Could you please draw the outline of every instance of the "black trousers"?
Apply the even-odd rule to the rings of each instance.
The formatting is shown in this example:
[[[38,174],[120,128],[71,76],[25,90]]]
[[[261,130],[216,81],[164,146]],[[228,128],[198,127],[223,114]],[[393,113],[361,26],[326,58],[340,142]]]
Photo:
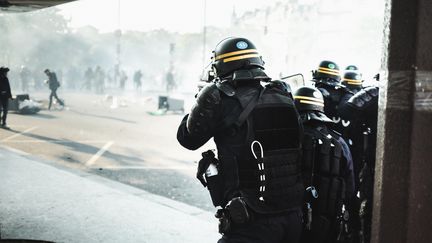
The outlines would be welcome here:
[[[49,104],[48,109],[50,109],[52,104],[52,98],[54,97],[57,101],[59,104],[63,106],[64,105],[62,101],[58,98],[56,91],[58,89],[51,89],[51,93],[49,97]]]
[[[0,115],[2,115],[1,119],[2,123],[2,125],[6,124],[6,120],[8,111],[8,97],[3,95],[0,95],[0,108],[1,110]]]
[[[295,210],[281,215],[270,216],[253,220],[252,222],[244,225],[235,227],[228,233],[224,234],[222,238],[217,243],[297,243],[300,239],[302,228],[302,214],[301,210]]]

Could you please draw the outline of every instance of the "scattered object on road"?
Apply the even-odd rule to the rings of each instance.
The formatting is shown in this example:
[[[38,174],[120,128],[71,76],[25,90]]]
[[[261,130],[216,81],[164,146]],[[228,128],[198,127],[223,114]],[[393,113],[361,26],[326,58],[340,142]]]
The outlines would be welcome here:
[[[164,109],[167,111],[179,111],[182,113],[184,113],[184,100],[172,98],[167,96],[159,96],[158,108],[159,110]]]
[[[159,109],[156,111],[148,111],[147,113],[151,115],[157,116],[164,115],[167,113],[167,109],[165,108],[161,108],[163,109]]]
[[[9,109],[10,111],[14,111],[21,114],[34,114],[40,111],[42,106],[41,103],[31,100],[28,94],[21,94],[19,95],[15,95],[17,96],[13,99],[9,101]]]

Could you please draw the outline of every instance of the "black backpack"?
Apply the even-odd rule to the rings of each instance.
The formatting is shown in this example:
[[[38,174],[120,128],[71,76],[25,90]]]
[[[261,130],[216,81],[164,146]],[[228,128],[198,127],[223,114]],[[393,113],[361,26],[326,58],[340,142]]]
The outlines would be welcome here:
[[[300,117],[296,109],[291,93],[272,83],[259,90],[239,89],[235,96],[239,101],[243,110],[236,121],[230,124],[235,128],[239,128],[245,123],[248,129],[243,149],[244,153],[253,153],[256,158],[248,161],[251,166],[246,169],[238,168],[239,185],[248,204],[254,211],[264,213],[276,213],[302,207],[304,191],[301,175],[301,151],[303,128]],[[227,167],[227,171],[233,171]],[[264,157],[260,151],[261,147]]]
[[[346,189],[346,185],[344,172],[347,165],[347,161],[343,155],[342,146],[338,140],[339,138],[338,134],[330,131],[323,127],[313,128],[306,127],[304,132],[302,165],[303,181],[307,191],[304,209],[305,217],[305,229],[302,236],[302,242],[336,242],[336,237],[338,233],[339,222],[345,197]],[[314,189],[318,193],[313,195]]]

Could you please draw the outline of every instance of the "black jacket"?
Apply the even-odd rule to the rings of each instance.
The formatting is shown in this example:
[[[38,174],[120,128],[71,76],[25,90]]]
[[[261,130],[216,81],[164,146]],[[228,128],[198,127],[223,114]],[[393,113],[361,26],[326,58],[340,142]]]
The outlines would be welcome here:
[[[213,138],[217,148],[224,183],[223,188],[224,192],[222,206],[235,197],[242,196],[248,205],[256,212],[265,214],[270,213],[276,213],[295,209],[300,207],[303,199],[303,185],[297,171],[286,175],[286,171],[295,169],[297,165],[288,165],[289,162],[297,163],[296,157],[291,157],[286,161],[279,161],[281,157],[287,156],[285,150],[276,156],[271,153],[277,149],[272,147],[276,140],[283,142],[279,150],[288,146],[284,142],[291,140],[285,132],[281,135],[272,134],[272,140],[268,137],[260,137],[266,154],[266,164],[271,165],[266,173],[266,183],[270,183],[265,192],[276,192],[266,199],[266,203],[261,203],[258,199],[259,183],[253,175],[258,170],[257,161],[251,152],[250,143],[250,136],[257,137],[262,136],[248,130],[258,128],[254,125],[248,127],[249,122],[239,123],[235,127],[226,125],[236,123],[247,105],[260,94],[263,94],[263,101],[272,97],[284,105],[288,105],[289,93],[274,87],[265,89],[260,83],[251,80],[234,86],[236,96],[231,96],[224,92],[220,92],[220,100],[216,100],[216,104],[211,111],[204,109],[206,105],[211,106],[202,96],[198,96],[197,102],[204,108],[200,110],[193,107],[191,115],[185,116],[178,129],[177,138],[180,144],[186,148],[193,150],[197,149],[206,143],[209,139]],[[280,121],[287,119],[297,124],[298,114],[294,117],[279,113],[279,117],[284,119],[277,119],[278,114],[267,114],[273,117],[259,116],[255,122],[265,123],[269,125],[274,123],[263,122],[267,119],[271,121]],[[276,183],[276,179],[272,179],[277,173],[272,170],[279,166],[284,166],[285,170],[278,174],[278,186],[287,183],[287,187],[280,188],[271,183]],[[199,132],[189,132],[187,123],[195,119],[194,125],[199,124],[196,128],[202,130]],[[291,125],[283,123],[282,128]],[[291,99],[290,105],[295,106]],[[264,111],[269,112],[267,107]],[[277,166],[272,164],[278,162]],[[296,132],[295,136],[300,136]],[[270,135],[264,132],[265,135]]]
[[[47,74],[49,79],[48,80],[49,88],[52,90],[56,90],[60,85],[59,81],[58,80],[55,72],[51,72]]]
[[[7,77],[5,75],[1,74],[0,75],[0,95],[3,97],[12,98],[12,96],[9,81]]]

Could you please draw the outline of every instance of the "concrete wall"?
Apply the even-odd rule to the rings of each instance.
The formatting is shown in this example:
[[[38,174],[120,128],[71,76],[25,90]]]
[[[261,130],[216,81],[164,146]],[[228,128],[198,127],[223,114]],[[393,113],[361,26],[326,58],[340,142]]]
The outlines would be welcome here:
[[[376,243],[421,242],[432,242],[432,110],[432,2],[427,0],[388,0],[385,16],[386,23],[382,64],[384,72],[384,78],[380,92],[380,106],[379,110],[377,163],[376,168],[372,238],[372,242]]]

